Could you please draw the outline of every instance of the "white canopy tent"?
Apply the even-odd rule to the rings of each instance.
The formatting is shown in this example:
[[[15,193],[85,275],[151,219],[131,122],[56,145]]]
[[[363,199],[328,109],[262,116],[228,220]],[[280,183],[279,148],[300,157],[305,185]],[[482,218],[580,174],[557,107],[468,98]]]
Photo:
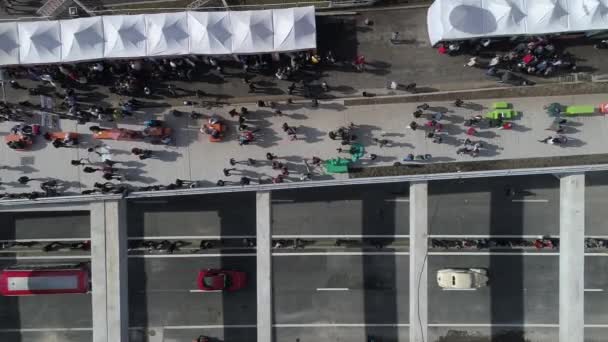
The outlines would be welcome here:
[[[171,13],[149,14],[145,15],[146,22],[147,42],[147,56],[157,56],[180,55],[189,53],[189,37],[188,20],[186,12],[179,12],[177,13]]]
[[[104,33],[101,17],[92,17],[88,18],[81,18],[73,20],[60,20],[62,51],[62,61],[66,62],[93,59],[100,59],[104,57]]]
[[[273,10],[274,46],[275,51],[286,51],[307,48],[311,49],[316,47],[316,24],[314,11],[312,11],[308,8],[299,8],[277,9]]]
[[[104,58],[116,58],[137,57],[146,55],[146,36],[145,19],[143,15],[118,15],[114,16],[102,16],[105,41]]]
[[[133,58],[182,55],[187,54],[214,55],[269,53],[310,49],[316,48],[316,35],[315,10],[313,6],[287,9],[248,11],[202,12],[183,12],[152,14],[103,16],[55,21],[15,22],[0,23],[0,65],[29,64],[43,64],[117,58]]]
[[[61,48],[62,46],[59,21],[38,21],[36,22],[22,22],[18,23],[19,41],[19,51],[20,63],[25,64],[35,64],[56,63],[61,61]]]
[[[0,23],[0,65],[19,64],[19,43],[17,23],[15,22],[9,22],[7,23]]]
[[[262,10],[258,11],[236,11],[230,12],[230,18],[233,36],[232,43],[232,53],[257,53],[270,52],[274,51],[274,45],[273,16],[271,10]]]
[[[428,10],[427,17],[427,24],[430,40],[433,45],[440,41],[487,37],[521,35],[531,35],[602,30],[608,30],[608,0],[435,0]]]
[[[188,12],[188,24],[190,31],[190,53],[195,54],[230,54],[232,51],[232,31],[230,21],[230,16],[228,12]]]

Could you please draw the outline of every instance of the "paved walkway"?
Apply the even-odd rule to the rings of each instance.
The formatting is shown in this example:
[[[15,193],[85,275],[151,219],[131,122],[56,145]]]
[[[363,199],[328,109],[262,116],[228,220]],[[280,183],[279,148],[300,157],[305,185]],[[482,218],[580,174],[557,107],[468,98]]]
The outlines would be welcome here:
[[[154,117],[162,119],[175,130],[175,142],[172,146],[152,145],[143,142],[103,141],[111,150],[113,159],[124,163],[117,165],[132,185],[170,184],[177,178],[200,181],[203,186],[213,186],[219,179],[238,182],[241,176],[250,177],[254,183],[259,179],[276,176],[279,172],[271,168],[265,157],[267,152],[275,154],[290,170],[288,181],[298,181],[306,169],[303,160],[316,156],[325,159],[338,156],[339,142],[328,139],[328,132],[351,122],[356,125],[355,133],[368,152],[378,155],[376,161],[365,158],[356,163],[365,166],[391,165],[408,154],[431,154],[434,162],[473,160],[471,156],[455,154],[465,137],[464,119],[489,107],[493,101],[485,100],[466,104],[466,108],[457,108],[449,103],[430,103],[432,111],[442,111],[448,113],[442,121],[446,135],[442,144],[436,144],[426,137],[423,129],[413,130],[405,128],[412,120],[416,104],[400,104],[345,107],[338,101],[322,103],[319,108],[311,108],[307,102],[303,104],[282,105],[284,116],[280,118],[267,110],[250,107],[249,126],[259,128],[259,140],[252,145],[239,146],[236,137],[237,122],[226,113],[231,107],[220,108],[216,112],[228,122],[229,131],[224,142],[213,143],[198,131],[203,120],[194,120],[188,117],[173,117],[160,110],[152,110],[145,114],[138,114],[138,120]],[[514,130],[499,130],[482,125],[476,138],[484,142],[485,147],[476,159],[502,159],[582,154],[605,153],[605,138],[608,134],[608,122],[600,115],[573,118],[567,126],[567,134],[570,139],[567,148],[537,142],[553,133],[547,130],[553,119],[543,112],[543,105],[553,102],[597,105],[607,98],[603,95],[579,95],[557,98],[529,98],[507,99],[521,115],[514,122]],[[87,125],[78,125],[72,120],[60,120],[58,130],[82,133],[82,144],[77,148],[54,148],[39,136],[31,152],[17,152],[2,146],[0,153],[2,164],[7,167],[0,171],[3,192],[26,192],[29,188],[15,182],[19,177],[25,175],[31,178],[56,178],[66,182],[69,192],[76,193],[91,187],[93,183],[103,181],[100,173],[86,174],[81,168],[70,165],[71,159],[88,158],[93,162],[100,162],[100,156],[87,152],[86,148],[101,143],[92,138]],[[255,166],[237,165],[233,176],[225,177],[222,170],[230,167],[229,158],[240,160],[253,157],[257,162]],[[129,153],[132,147],[152,149],[157,157],[141,161]],[[298,140],[291,142],[281,128],[283,123],[297,127]],[[317,180],[344,177],[348,175],[327,175],[319,167],[312,178]],[[373,138],[388,139],[391,146],[381,148],[373,142]],[[2,123],[0,127],[0,135],[6,135],[13,123]],[[140,124],[120,123],[120,128],[143,129]],[[416,120],[421,127],[427,119],[421,118]],[[29,186],[38,188],[38,182],[30,182]]]

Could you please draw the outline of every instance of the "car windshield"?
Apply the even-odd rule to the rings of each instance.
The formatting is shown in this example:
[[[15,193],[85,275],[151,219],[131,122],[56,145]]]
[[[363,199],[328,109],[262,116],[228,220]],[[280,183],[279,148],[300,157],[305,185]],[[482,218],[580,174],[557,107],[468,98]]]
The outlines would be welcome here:
[[[215,288],[215,278],[218,277],[223,277],[223,275],[222,274],[219,274],[215,275],[209,275],[203,278],[203,283],[205,287],[210,288]],[[225,280],[225,277],[224,278]]]

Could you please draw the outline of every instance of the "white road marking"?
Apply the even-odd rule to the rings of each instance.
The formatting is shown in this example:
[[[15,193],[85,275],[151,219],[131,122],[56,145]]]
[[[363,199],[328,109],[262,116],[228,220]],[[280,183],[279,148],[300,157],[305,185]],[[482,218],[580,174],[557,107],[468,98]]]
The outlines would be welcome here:
[[[0,260],[48,260],[57,259],[61,260],[72,259],[91,259],[91,255],[75,255],[53,256],[48,256],[44,255],[46,256],[18,256],[4,257],[0,257]]]
[[[537,324],[533,323],[513,324],[490,324],[486,323],[480,324],[452,323],[429,323],[428,326],[431,327],[481,327],[494,328],[492,327],[499,328],[519,328],[523,327],[536,328],[558,328],[560,324]]]
[[[601,289],[584,289],[585,292],[602,292],[605,290]]]
[[[547,199],[512,199],[512,202],[519,202],[536,203],[546,203],[550,201]]]
[[[90,240],[90,237],[87,237],[83,238],[46,238],[24,239],[20,239],[4,240],[0,240],[0,243],[23,242],[54,242],[59,241],[64,242],[85,241]]]
[[[202,235],[198,236],[144,236],[128,237],[128,240],[190,240],[207,239],[211,240],[228,239],[237,239],[254,238],[257,236],[253,235],[231,236],[210,235]]]
[[[273,235],[272,238],[275,239],[294,239],[298,238],[303,239],[314,239],[318,238],[321,239],[325,238],[332,239],[349,239],[372,238],[409,238],[409,235],[366,235],[362,235],[353,234],[349,235]]]
[[[132,258],[196,258],[217,257],[252,257],[256,256],[256,253],[240,253],[222,254],[217,253],[213,254],[152,254],[130,255],[127,257]]]
[[[486,255],[509,256],[523,256],[521,255],[530,256],[556,256],[560,254],[556,252],[519,252],[515,252],[428,252],[428,255]]]
[[[409,255],[409,252],[319,252],[301,253],[297,252],[293,253],[283,252],[278,252],[276,253],[272,253],[272,256],[333,256],[331,255],[340,256],[351,256],[372,255]]]
[[[349,291],[349,288],[318,288],[315,290],[320,291]]]
[[[608,256],[608,253],[593,252],[591,253],[584,253],[584,256]]]
[[[384,202],[408,202],[408,203],[410,202],[409,198],[395,198],[393,199],[385,199]]]
[[[160,326],[160,328],[167,330],[181,330],[198,329],[196,330],[203,329],[222,329],[229,328],[233,329],[238,328],[256,328],[257,326],[255,323],[250,325],[199,325],[185,326],[187,325],[181,326]],[[144,327],[134,326],[128,328],[131,330],[149,330],[151,327]]]
[[[467,288],[463,289],[453,288],[444,288],[441,290],[446,291],[475,291],[478,289],[474,288]]]
[[[501,238],[508,239],[527,239],[550,238],[559,238],[559,235],[544,235],[540,234],[532,235],[467,235],[469,234],[455,235],[432,234],[427,237],[431,238],[443,239],[441,238],[449,239],[455,238],[464,239],[469,239],[467,238],[476,239],[497,239]]]
[[[309,327],[313,328],[326,327],[361,327],[359,328],[366,327],[407,327],[410,325],[406,323],[384,324],[376,324],[354,323],[312,323],[310,324],[273,324],[273,327],[278,328],[298,328]]]
[[[0,329],[0,333],[17,333],[22,332],[20,333],[35,332],[70,332],[87,331],[91,331],[94,329],[91,327],[80,327],[76,328],[33,328],[11,329]]]
[[[192,293],[206,292],[210,292],[214,293],[223,292],[222,290],[214,290],[208,291],[210,290],[205,291],[198,289],[192,289],[188,291]]]

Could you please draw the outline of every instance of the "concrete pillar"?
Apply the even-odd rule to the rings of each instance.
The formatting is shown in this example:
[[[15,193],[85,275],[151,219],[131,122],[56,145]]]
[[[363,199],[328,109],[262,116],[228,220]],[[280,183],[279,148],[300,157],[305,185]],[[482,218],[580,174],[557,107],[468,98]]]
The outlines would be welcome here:
[[[585,174],[575,174],[560,177],[560,242],[559,265],[559,342],[584,342],[584,246],[585,220]]]
[[[93,331],[93,342],[128,342],[128,316],[127,255],[126,204],[125,200],[113,200],[92,203],[90,209],[91,217],[91,261],[92,283]]]
[[[273,320],[272,313],[273,309],[272,296],[272,257],[271,250],[272,246],[271,229],[272,219],[271,196],[271,192],[256,192],[256,215],[257,233],[256,232],[257,257],[257,341],[273,342],[272,326]]]
[[[409,257],[410,265],[409,291],[410,305],[409,309],[410,325],[409,331],[410,335],[409,341],[414,342],[426,342],[428,335],[428,311],[427,307],[428,301],[428,282],[427,267],[428,263],[426,259],[428,247],[428,186],[427,182],[410,182],[410,208],[409,212],[410,218],[410,253]]]

